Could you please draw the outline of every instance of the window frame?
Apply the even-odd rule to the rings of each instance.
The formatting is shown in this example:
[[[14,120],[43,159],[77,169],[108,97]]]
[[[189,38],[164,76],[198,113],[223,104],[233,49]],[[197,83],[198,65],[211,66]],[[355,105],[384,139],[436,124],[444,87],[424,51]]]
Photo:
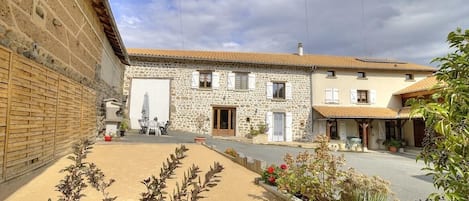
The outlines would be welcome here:
[[[358,71],[360,72],[357,72],[357,79],[367,79],[366,72],[362,71]]]
[[[213,71],[207,70],[202,70],[197,72],[199,72],[199,89],[212,89],[213,85],[213,74],[212,76]],[[209,75],[209,80],[208,82],[206,77],[204,81],[201,81],[202,77]]]
[[[329,70],[326,72],[327,78],[336,78],[336,71],[332,70]]]
[[[235,76],[234,90],[238,90],[243,91],[249,90],[249,72],[234,72]],[[245,88],[240,87],[243,86],[242,81],[242,77],[240,77],[241,76],[245,77],[245,85],[244,83]],[[241,83],[238,84],[237,79],[238,81],[238,76]],[[240,88],[237,87],[239,86]]]
[[[370,99],[369,90],[357,90],[357,104],[366,104],[370,103]],[[365,96],[365,98],[363,102],[362,100],[362,94],[366,95]]]
[[[413,81],[414,79],[414,75],[410,73],[406,74],[405,75],[405,80],[408,81]]]
[[[286,98],[286,82],[274,81],[272,83],[272,98],[275,99],[285,100]],[[276,89],[276,85],[283,85],[283,98],[281,93],[281,90],[278,94],[277,91],[279,91],[279,90],[278,86]],[[277,97],[276,95],[277,93]]]

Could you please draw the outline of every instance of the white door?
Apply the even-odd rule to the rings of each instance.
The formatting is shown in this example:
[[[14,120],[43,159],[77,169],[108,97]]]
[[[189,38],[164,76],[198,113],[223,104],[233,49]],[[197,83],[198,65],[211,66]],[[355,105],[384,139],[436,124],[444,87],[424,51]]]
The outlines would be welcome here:
[[[285,141],[285,113],[273,113],[274,118],[273,127],[274,127],[273,134],[273,141]]]
[[[163,123],[169,120],[170,100],[170,79],[155,79],[149,78],[145,79],[141,78],[134,78],[131,83],[130,96],[130,102],[129,115],[132,129],[140,129],[140,124],[139,126],[138,120],[142,118],[142,107],[145,93],[148,93],[149,111],[149,119],[152,120],[157,117],[159,122]]]

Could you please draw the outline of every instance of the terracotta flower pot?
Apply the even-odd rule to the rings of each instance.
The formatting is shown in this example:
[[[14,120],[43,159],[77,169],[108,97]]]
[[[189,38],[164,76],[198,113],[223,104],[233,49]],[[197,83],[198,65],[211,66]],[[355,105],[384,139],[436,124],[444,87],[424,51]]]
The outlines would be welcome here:
[[[206,139],[205,137],[195,137],[194,140],[195,143],[204,144]]]
[[[106,135],[105,137],[104,135],[104,140],[107,141],[112,141],[112,136]]]
[[[397,151],[397,147],[391,146],[389,146],[389,151],[393,153],[396,153]]]

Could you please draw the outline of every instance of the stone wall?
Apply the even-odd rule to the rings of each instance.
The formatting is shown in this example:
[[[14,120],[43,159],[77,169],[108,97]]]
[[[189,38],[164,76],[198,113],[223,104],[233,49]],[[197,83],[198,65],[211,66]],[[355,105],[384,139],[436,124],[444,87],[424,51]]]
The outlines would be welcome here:
[[[265,123],[265,116],[267,112],[275,111],[282,112],[291,112],[293,116],[292,120],[293,140],[299,140],[305,137],[311,129],[310,82],[310,69],[287,66],[257,65],[230,63],[223,63],[182,60],[165,60],[143,61],[131,56],[131,66],[126,69],[124,84],[124,95],[129,95],[132,78],[171,78],[171,108],[170,113],[171,129],[193,132],[198,132],[196,117],[201,115],[209,119],[204,123],[204,128],[210,135],[212,130],[210,125],[213,125],[212,111],[213,105],[236,106],[236,136],[244,136],[248,134],[251,126],[255,128],[261,123]],[[191,73],[198,70],[211,70],[220,73],[220,89],[191,89]],[[255,90],[235,91],[227,90],[227,74],[231,72],[250,72],[256,74],[256,83]],[[273,81],[286,81],[292,83],[292,100],[277,101],[266,98],[266,83]]]
[[[106,98],[113,98],[122,99],[122,83],[124,66],[114,52],[103,30],[103,26],[98,18],[90,0],[69,0],[65,1],[53,0],[24,0],[20,1],[8,0],[0,0],[0,44],[16,53],[22,55],[86,86],[96,90],[96,107],[98,111],[102,110],[101,105],[102,100]]]

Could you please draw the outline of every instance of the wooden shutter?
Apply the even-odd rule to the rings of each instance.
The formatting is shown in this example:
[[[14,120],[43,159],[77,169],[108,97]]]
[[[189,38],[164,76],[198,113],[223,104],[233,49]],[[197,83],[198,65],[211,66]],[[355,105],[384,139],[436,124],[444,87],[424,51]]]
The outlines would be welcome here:
[[[248,86],[249,90],[254,90],[255,88],[255,83],[256,85],[255,78],[256,78],[255,74],[251,73],[249,73],[248,76]]]
[[[220,84],[219,82],[220,74],[217,72],[212,72],[212,89],[219,89]]]
[[[271,82],[267,82],[266,85],[266,95],[267,99],[272,99],[273,97],[273,83]]]
[[[369,94],[370,96],[370,102],[371,104],[375,104],[376,102],[376,90],[370,90]]]
[[[235,88],[235,73],[228,73],[227,84],[227,89],[230,90],[234,90]]]
[[[292,128],[292,113],[288,112],[286,114],[285,125],[285,129],[286,141],[288,142],[292,142],[293,137]]]
[[[333,103],[334,103],[338,104],[339,102],[339,90],[337,88],[333,88],[332,90],[333,94],[332,97],[333,95],[333,101],[332,99]]]
[[[194,88],[199,88],[199,76],[200,76],[199,72],[195,71],[197,72],[193,72],[192,75],[192,80],[191,87]]]
[[[267,132],[268,136],[268,141],[273,141],[273,113],[271,112],[267,112],[266,115],[266,121],[265,119],[267,130],[268,128]]]
[[[357,102],[357,89],[351,89],[350,96],[350,100],[352,104],[356,104]]]
[[[291,83],[287,82],[286,84],[285,82],[285,99],[290,100],[292,99],[292,87]]]
[[[326,88],[325,91],[325,103],[332,103],[333,99],[333,89],[329,88]]]

